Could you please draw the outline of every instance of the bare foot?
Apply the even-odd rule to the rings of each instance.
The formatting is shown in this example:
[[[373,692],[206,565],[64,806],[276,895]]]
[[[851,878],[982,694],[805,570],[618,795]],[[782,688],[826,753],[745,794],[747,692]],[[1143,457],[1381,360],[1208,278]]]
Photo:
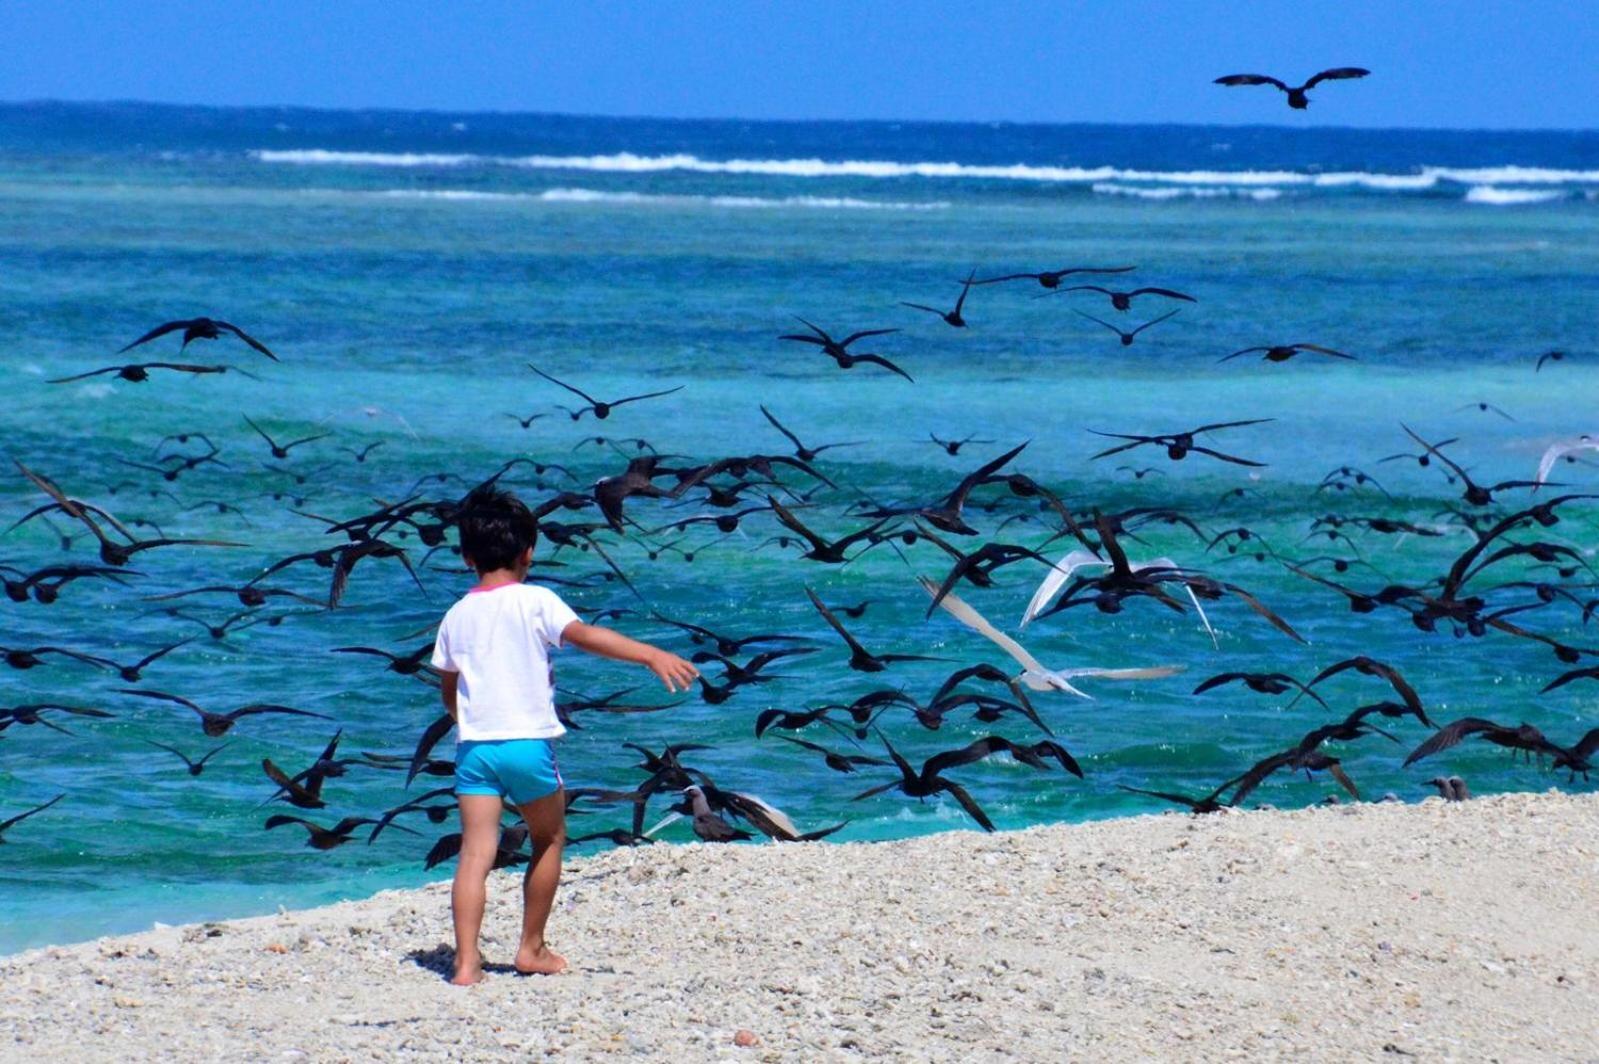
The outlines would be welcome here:
[[[523,945],[515,956],[514,967],[520,973],[526,975],[551,975],[560,973],[568,967],[565,958],[543,946],[535,950]]]
[[[454,969],[454,973],[450,981],[452,985],[461,986],[471,986],[484,980],[481,956],[472,958],[458,958]]]

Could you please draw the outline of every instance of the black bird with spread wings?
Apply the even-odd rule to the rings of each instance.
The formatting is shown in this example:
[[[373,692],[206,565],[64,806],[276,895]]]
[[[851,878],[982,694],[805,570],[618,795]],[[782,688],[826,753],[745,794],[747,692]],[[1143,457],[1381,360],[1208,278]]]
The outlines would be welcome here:
[[[806,343],[820,347],[824,353],[833,359],[840,369],[848,370],[861,363],[876,364],[913,382],[912,377],[897,365],[882,356],[870,353],[854,354],[847,349],[861,339],[900,332],[898,328],[863,330],[853,333],[840,340],[836,340],[819,327],[802,318],[797,318],[811,331],[811,335],[799,334],[787,334],[780,336],[780,340]]]
[[[116,689],[116,693],[173,703],[189,708],[199,716],[205,735],[215,738],[226,734],[240,718],[249,715],[272,713],[316,718],[325,720],[330,719],[325,715],[304,710],[275,704],[257,703],[246,705],[226,713],[217,713],[205,710],[187,698],[163,692],[133,689]]]
[[[958,328],[965,328],[968,324],[962,313],[965,300],[975,281],[975,271],[972,271],[964,282],[961,292],[953,309],[947,312],[931,306],[903,301],[900,305],[934,314],[939,317],[950,326]]]
[[[574,422],[579,420],[586,413],[592,412],[596,419],[603,420],[608,418],[614,408],[624,404],[669,395],[681,390],[683,385],[660,391],[631,396],[606,402],[596,399],[574,386],[557,379],[529,363],[529,368],[538,376],[582,398],[587,405],[574,409],[563,407]]]
[[[1035,280],[1046,289],[1058,289],[1065,277],[1080,274],[1116,274],[1130,272],[1136,269],[1135,265],[1110,268],[1072,267],[1057,270],[1028,273],[1018,273],[972,281],[973,285],[983,285],[1018,280]]]
[[[811,588],[807,587],[806,592],[813,605],[825,620],[844,641],[851,651],[849,668],[862,672],[880,672],[885,670],[889,664],[899,661],[921,661],[938,659],[920,655],[894,654],[890,653],[877,655],[871,653],[848,631]]]
[[[1287,103],[1291,108],[1302,110],[1308,108],[1310,102],[1306,93],[1323,81],[1364,78],[1371,73],[1368,69],[1356,67],[1338,67],[1321,71],[1299,86],[1293,87],[1274,77],[1256,74],[1235,74],[1217,78],[1213,83],[1225,86],[1241,86],[1270,85],[1287,94]]]
[[[279,361],[276,355],[263,344],[238,327],[228,322],[206,317],[199,317],[194,319],[170,321],[154,328],[119,350],[119,354],[170,333],[181,330],[183,335],[180,350],[196,339],[216,340],[225,332],[232,334],[273,361]]]
[[[1110,299],[1113,309],[1123,312],[1129,311],[1133,299],[1141,295],[1153,295],[1193,303],[1198,302],[1194,297],[1170,289],[1159,287],[1142,287],[1127,291],[1114,290],[1095,285],[1075,285],[1057,290],[1066,292],[1081,291],[1090,291],[1102,294]]]
[[[1180,461],[1191,452],[1207,455],[1229,463],[1252,467],[1263,467],[1265,463],[1235,457],[1195,443],[1195,436],[1225,428],[1249,426],[1271,422],[1275,419],[1267,418],[1208,424],[1195,429],[1172,434],[1148,435],[1110,433],[1089,429],[1093,434],[1132,442],[1111,447],[1092,456],[1092,459],[1099,459],[1146,445],[1162,446],[1171,460]]]
[[[862,792],[853,799],[858,801],[889,790],[897,789],[908,796],[920,799],[942,792],[950,794],[985,831],[993,832],[995,828],[988,816],[965,789],[942,775],[944,771],[978,761],[1000,752],[1008,753],[1014,759],[1035,768],[1047,769],[1046,758],[1055,760],[1061,768],[1082,779],[1082,770],[1070,753],[1058,743],[1047,740],[1031,745],[1016,744],[997,735],[981,738],[962,748],[936,754],[929,758],[918,771],[879,733],[886,749],[902,777]]]
[[[1180,313],[1180,309],[1172,311],[1139,325],[1130,331],[1122,329],[1118,326],[1092,315],[1074,309],[1074,313],[1086,319],[1094,322],[1117,334],[1122,346],[1131,346],[1139,333]]]
[[[1300,342],[1284,345],[1267,345],[1244,348],[1222,357],[1218,362],[1225,362],[1249,353],[1262,352],[1263,360],[1275,363],[1286,362],[1302,352],[1311,352],[1330,357],[1348,360],[1356,360],[1354,356],[1312,343]]]

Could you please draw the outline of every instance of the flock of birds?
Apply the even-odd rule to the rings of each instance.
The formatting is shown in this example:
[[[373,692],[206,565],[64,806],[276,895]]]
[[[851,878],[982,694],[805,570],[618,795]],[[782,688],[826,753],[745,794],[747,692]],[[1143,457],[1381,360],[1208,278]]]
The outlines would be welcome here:
[[[343,447],[330,431],[283,439],[244,415],[249,444],[221,446],[225,425],[169,436],[115,484],[86,485],[74,472],[11,456],[31,503],[6,521],[0,549],[17,529],[47,527],[70,561],[0,560],[0,580],[11,609],[46,608],[88,582],[133,593],[144,575],[133,566],[152,552],[188,552],[200,572],[205,554],[244,548],[238,537],[169,538],[152,519],[122,519],[113,500],[142,497],[248,525],[242,499],[178,496],[196,471],[222,476],[243,446],[283,482],[271,501],[318,528],[304,549],[264,559],[251,579],[157,590],[140,598],[195,634],[124,661],[68,645],[0,646],[0,663],[11,670],[61,670],[63,687],[80,691],[87,676],[116,677],[105,696],[192,714],[201,734],[219,741],[260,715],[326,721],[326,714],[271,700],[216,707],[161,687],[162,667],[191,643],[337,610],[358,573],[392,563],[419,589],[436,553],[451,561],[451,524],[479,484],[510,483],[528,498],[541,522],[534,576],[573,596],[588,619],[658,626],[691,643],[703,703],[715,706],[774,681],[783,663],[841,650],[839,665],[869,686],[854,698],[796,707],[766,704],[754,718],[754,737],[803,751],[834,773],[868,778],[856,801],[890,793],[921,801],[945,795],[986,831],[995,823],[960,779],[970,765],[1002,756],[1038,773],[1084,777],[1084,767],[1055,732],[1052,700],[1089,697],[1080,684],[1164,680],[1182,671],[1177,665],[1049,667],[969,602],[1012,566],[1039,582],[1017,629],[1080,608],[1115,615],[1136,604],[1193,617],[1216,640],[1205,606],[1234,601],[1283,638],[1305,642],[1294,624],[1247,587],[1175,558],[1141,556],[1145,529],[1193,535],[1196,556],[1217,550],[1279,567],[1357,614],[1395,615],[1422,632],[1522,640],[1546,646],[1563,666],[1544,690],[1599,678],[1599,652],[1530,622],[1534,614],[1592,617],[1599,605],[1586,550],[1547,531],[1598,493],[1550,493],[1555,465],[1579,463],[1599,442],[1586,436],[1554,445],[1527,479],[1480,485],[1446,439],[1431,441],[1404,427],[1415,449],[1384,458],[1435,471],[1458,496],[1436,525],[1380,514],[1327,514],[1310,525],[1321,556],[1286,557],[1247,526],[1207,532],[1195,515],[1157,504],[1115,509],[1072,498],[1014,467],[1026,442],[984,459],[930,499],[885,501],[845,482],[822,456],[856,442],[807,443],[764,404],[758,409],[787,447],[694,461],[660,451],[648,439],[589,432],[683,386],[606,398],[530,365],[532,374],[566,403],[507,416],[525,430],[543,418],[568,419],[578,440],[613,456],[614,471],[583,488],[559,462],[515,457],[484,478],[433,472],[338,517],[311,513],[307,499],[336,473],[293,463],[334,450],[363,465],[383,441]],[[628,555],[689,563],[707,545],[750,530],[802,567],[845,566],[869,551],[898,552],[926,595],[926,616],[941,612],[985,639],[984,650],[958,662],[876,645],[856,632],[874,602],[829,602],[805,583],[817,626],[797,631],[726,631],[647,608],[622,563]],[[1573,780],[1599,767],[1599,728],[1556,740],[1529,725],[1469,717],[1438,723],[1400,669],[1374,656],[1354,655],[1303,680],[1285,672],[1225,671],[1198,681],[1193,695],[1233,689],[1318,704],[1332,718],[1201,794],[1123,787],[1203,814],[1240,805],[1277,773],[1325,775],[1358,800],[1360,787],[1328,746],[1423,731],[1403,763],[1408,767],[1473,739],[1543,762]],[[438,751],[453,723],[441,713],[404,750],[347,752],[340,729],[309,764],[260,763],[262,801],[294,808],[265,818],[264,829],[298,828],[318,851],[452,819],[451,762]],[[571,840],[643,845],[680,816],[703,841],[822,839],[848,821],[806,830],[743,783],[716,782],[694,756],[708,747],[684,740],[653,749],[628,742],[639,775],[624,789],[574,785],[566,793],[574,815],[622,810],[621,822]],[[1022,284],[1107,302],[1112,317],[1150,301],[1196,304],[1196,297],[1167,287],[1114,288],[1086,282],[1133,272],[1134,266],[1072,267],[963,279],[952,304],[904,302],[950,328],[965,329],[974,289]],[[1158,434],[1091,430],[1110,443],[1092,459],[1142,456],[1173,463],[1197,458],[1250,469],[1265,463],[1216,438],[1268,423],[1262,418],[1208,423]],[[1468,541],[1441,573],[1410,583],[1357,581],[1363,537],[1438,539],[1443,525]],[[897,362],[858,345],[902,331],[894,327],[830,330],[804,318],[778,342],[814,348],[839,370],[913,377]],[[356,771],[445,781],[385,809],[324,822],[336,780]],[[0,734],[34,725],[64,733],[70,720],[114,717],[97,699],[67,698],[0,706]],[[276,353],[231,322],[201,317],[164,323],[130,342],[119,354],[178,334],[182,346],[227,338],[276,363]],[[989,733],[913,764],[894,743],[900,726],[936,731],[959,713]],[[562,689],[556,709],[573,729],[598,716],[670,713],[675,705],[635,703],[629,690],[588,698]],[[348,646],[336,650],[434,687],[429,638],[414,647]],[[157,372],[253,375],[230,364],[129,362],[53,379],[57,384],[104,376],[137,385]],[[953,665],[925,697],[874,678],[909,660]],[[1306,354],[1351,361],[1354,356],[1316,342],[1266,343],[1226,354],[1277,364]],[[1222,85],[1276,85],[1298,109],[1318,82],[1366,76],[1362,68],[1334,68],[1296,87],[1256,74],[1217,79]],[[1344,674],[1369,679],[1379,698],[1335,714],[1323,685]],[[1363,499],[1386,493],[1368,472],[1343,464],[1317,489]],[[230,747],[227,740],[199,752],[145,739],[198,778]],[[511,823],[501,835],[501,866],[526,861],[526,828]],[[588,589],[631,589],[640,605],[588,608]],[[1129,329],[1079,310],[1127,345],[1177,308]],[[950,459],[995,441],[928,435]],[[67,798],[65,793],[0,821],[0,837]],[[459,834],[442,834],[425,854],[429,868],[459,852]],[[1470,796],[1464,779],[1440,775],[1429,782],[1448,800]],[[643,519],[645,505],[692,507],[692,516]],[[1138,481],[1161,474],[1160,465],[1120,467]],[[571,558],[594,560],[593,573],[567,575]],[[1552,351],[1536,360],[1535,373],[1565,355]],[[198,613],[190,603],[228,606]]]

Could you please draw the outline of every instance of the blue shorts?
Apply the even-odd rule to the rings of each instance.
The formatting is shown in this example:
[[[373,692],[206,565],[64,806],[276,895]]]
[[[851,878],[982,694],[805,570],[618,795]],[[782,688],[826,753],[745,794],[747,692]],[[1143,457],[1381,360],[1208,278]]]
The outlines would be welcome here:
[[[456,751],[455,791],[457,795],[484,795],[501,797],[518,806],[553,794],[563,786],[552,742],[544,739],[509,739],[459,742]]]

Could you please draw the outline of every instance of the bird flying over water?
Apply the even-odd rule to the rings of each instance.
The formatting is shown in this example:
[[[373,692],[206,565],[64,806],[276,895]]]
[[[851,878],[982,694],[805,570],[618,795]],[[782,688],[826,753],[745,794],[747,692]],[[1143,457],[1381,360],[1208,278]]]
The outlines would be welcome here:
[[[1217,78],[1213,83],[1225,86],[1239,86],[1270,85],[1287,94],[1288,107],[1301,110],[1308,108],[1310,102],[1306,94],[1312,88],[1324,81],[1364,78],[1371,73],[1368,69],[1357,67],[1338,67],[1321,71],[1299,86],[1293,87],[1274,77],[1256,74],[1235,74]]]
[[[183,334],[180,350],[196,339],[215,340],[224,332],[230,333],[275,362],[280,360],[266,346],[230,322],[205,317],[192,319],[170,321],[156,327],[119,350],[119,354],[170,333],[181,330]]]

